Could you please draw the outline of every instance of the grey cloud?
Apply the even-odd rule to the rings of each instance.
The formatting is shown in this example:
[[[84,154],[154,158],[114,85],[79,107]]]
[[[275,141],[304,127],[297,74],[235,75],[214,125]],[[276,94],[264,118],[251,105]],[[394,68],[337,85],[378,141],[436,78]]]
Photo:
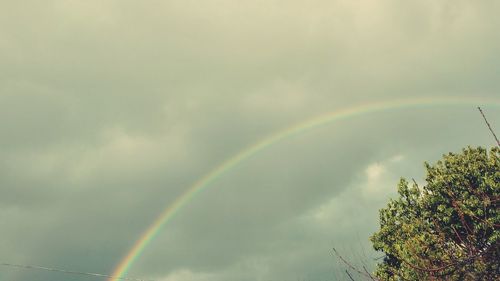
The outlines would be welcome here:
[[[387,0],[377,4],[319,0],[315,1],[261,1],[245,3],[230,1],[153,1],[146,3],[131,1],[65,1],[2,3],[0,11],[0,222],[0,260],[108,274],[152,220],[194,182],[229,157],[274,132],[323,113],[373,101],[430,96],[496,98],[499,89],[498,74],[498,4],[461,1],[403,3]],[[343,120],[299,135],[266,148],[227,172],[185,206],[152,242],[131,269],[130,275],[172,280],[334,280],[346,277],[329,248],[341,244],[346,255],[357,262],[361,251],[371,254],[366,237],[376,229],[377,211],[392,194],[399,176],[422,177],[422,162],[438,159],[443,152],[456,151],[467,144],[488,146],[493,144],[473,104],[469,108],[436,106],[399,109]],[[84,277],[0,268],[0,280],[89,280]],[[371,187],[379,193],[366,193],[366,168],[375,163],[386,166],[381,181]],[[498,107],[483,105],[494,124],[498,117]],[[405,155],[402,161],[392,165],[388,159],[397,155]]]

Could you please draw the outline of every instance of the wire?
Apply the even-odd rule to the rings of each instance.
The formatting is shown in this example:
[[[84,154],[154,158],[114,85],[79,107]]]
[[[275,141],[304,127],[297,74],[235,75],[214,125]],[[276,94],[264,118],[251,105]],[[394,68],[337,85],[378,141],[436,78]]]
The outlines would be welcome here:
[[[126,277],[113,276],[104,274],[87,272],[83,272],[67,270],[55,268],[31,265],[27,265],[15,264],[0,262],[0,265],[25,269],[33,269],[49,271],[77,275],[91,276],[98,277],[102,277],[119,280],[140,281],[153,281],[155,280],[140,279],[136,278]]]

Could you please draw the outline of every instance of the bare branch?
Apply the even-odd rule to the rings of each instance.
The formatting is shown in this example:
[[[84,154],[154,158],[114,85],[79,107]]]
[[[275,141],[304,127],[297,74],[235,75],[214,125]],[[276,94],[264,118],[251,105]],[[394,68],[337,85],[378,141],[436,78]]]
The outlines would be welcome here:
[[[354,281],[353,277],[351,275],[348,271],[347,268],[345,271],[348,276],[350,279],[350,280]]]
[[[363,268],[366,274],[369,276],[371,280],[375,281],[374,277],[369,273],[365,266],[363,266]]]
[[[498,146],[500,147],[500,142],[493,130],[487,119],[482,110],[479,106],[478,109],[480,112],[486,124],[496,141]]]
[[[376,279],[372,276],[360,270],[355,267],[341,256],[337,251],[335,248],[332,248],[336,256],[348,267],[352,270],[365,277],[373,280],[378,281],[378,279]]]

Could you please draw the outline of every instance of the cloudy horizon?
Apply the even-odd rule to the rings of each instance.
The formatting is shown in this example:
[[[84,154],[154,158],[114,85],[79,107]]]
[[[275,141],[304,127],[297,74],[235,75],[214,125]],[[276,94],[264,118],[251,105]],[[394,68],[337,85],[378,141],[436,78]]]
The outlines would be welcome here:
[[[287,128],[325,114],[376,103],[421,99],[471,100],[470,105],[442,104],[400,107],[353,116],[305,130],[261,150],[228,169],[184,205],[160,231],[131,266],[126,276],[162,281],[299,280],[347,280],[344,267],[332,253],[333,246],[355,264],[373,266],[377,254],[372,251],[368,238],[378,228],[378,212],[396,192],[396,184],[402,176],[424,184],[424,161],[435,163],[446,152],[457,152],[468,145],[490,147],[495,144],[476,107],[481,105],[494,128],[500,128],[499,31],[498,4],[494,2],[444,1],[401,2],[392,0],[375,1],[237,1],[219,0],[195,1],[92,1],[52,0],[12,2],[0,1],[0,228],[0,262],[44,266],[76,271],[111,274],[151,223],[194,183],[245,149]],[[19,281],[106,280],[101,278],[1,266],[0,279]]]

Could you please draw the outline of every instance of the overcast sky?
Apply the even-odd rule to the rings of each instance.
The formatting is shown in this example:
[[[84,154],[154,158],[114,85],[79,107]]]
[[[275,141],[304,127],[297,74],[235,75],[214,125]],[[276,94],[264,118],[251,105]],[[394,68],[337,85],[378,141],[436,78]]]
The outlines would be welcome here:
[[[324,113],[375,102],[428,97],[500,99],[500,22],[498,1],[433,0],[411,1],[258,0],[250,1],[218,0],[140,1],[118,0],[0,1],[0,262],[38,265],[80,271],[110,274],[139,236],[165,208],[198,179],[245,148],[282,129]],[[378,227],[378,212],[394,194],[400,176],[424,182],[423,161],[435,162],[442,154],[468,145],[488,147],[495,144],[473,103],[468,106],[412,107],[362,115],[303,132],[268,147],[228,171],[190,201],[159,233],[129,270],[129,276],[163,281],[346,280],[343,268],[331,252],[333,246],[355,263],[373,265],[373,254],[368,238]],[[19,281],[67,281],[104,280],[97,278],[1,266],[0,279]],[[493,125],[500,129],[500,107],[481,104]]]

